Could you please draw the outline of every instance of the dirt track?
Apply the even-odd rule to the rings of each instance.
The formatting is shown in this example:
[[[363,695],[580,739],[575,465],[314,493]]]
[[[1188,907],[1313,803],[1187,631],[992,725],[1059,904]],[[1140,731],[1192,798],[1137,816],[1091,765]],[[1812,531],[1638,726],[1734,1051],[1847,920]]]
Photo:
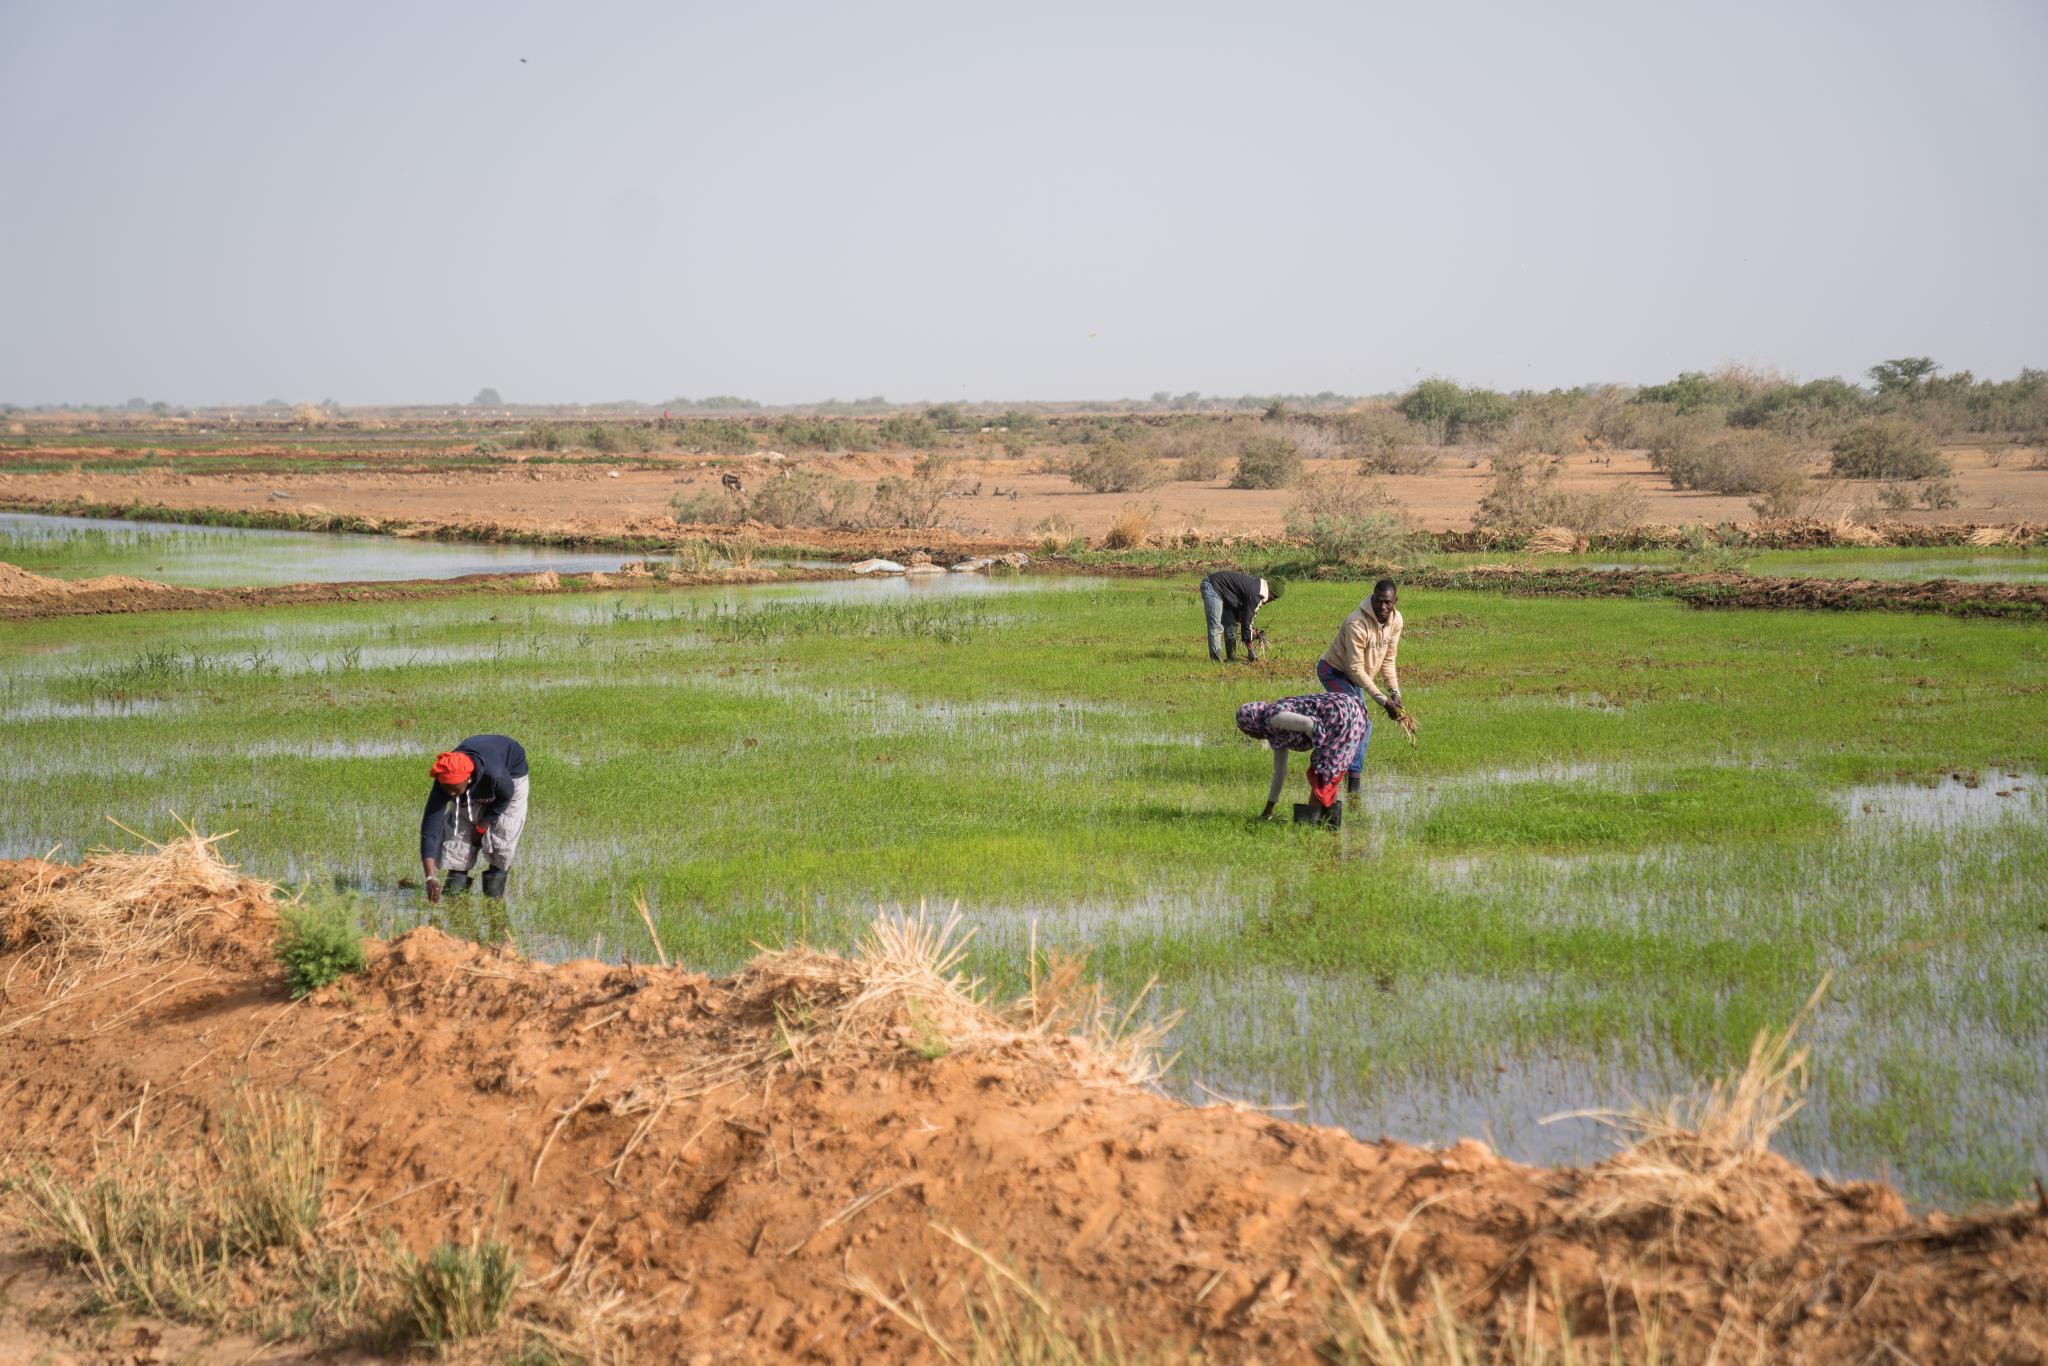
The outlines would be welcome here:
[[[1679,1199],[1655,1166],[1699,1172],[1732,1156],[1666,1143],[1585,1171],[1522,1168],[1469,1141],[1441,1151],[1357,1139],[1228,1106],[1195,1109],[1114,1079],[1113,1058],[1076,1039],[1023,1029],[949,996],[890,991],[874,970],[806,953],[763,958],[737,979],[584,962],[548,967],[423,930],[371,947],[369,973],[290,1004],[269,950],[276,922],[267,890],[246,882],[227,894],[153,893],[123,910],[130,926],[197,914],[173,949],[84,971],[68,995],[46,992],[52,930],[35,909],[78,874],[32,861],[0,867],[0,1125],[18,1158],[80,1170],[97,1140],[144,1126],[166,1137],[210,1125],[235,1081],[316,1098],[340,1151],[337,1204],[370,1210],[414,1247],[465,1237],[503,1199],[502,1225],[536,1277],[565,1268],[626,1293],[613,1325],[637,1360],[937,1359],[936,1348],[872,1293],[921,1304],[935,1335],[959,1343],[967,1333],[962,1287],[991,1285],[990,1257],[1041,1290],[1069,1322],[1109,1315],[1125,1345],[1197,1350],[1216,1360],[1307,1361],[1328,1341],[1339,1279],[1398,1319],[1443,1287],[1460,1314],[1489,1333],[1569,1331],[1597,1351],[1653,1322],[1679,1360],[1914,1360],[2040,1361],[2048,1347],[2048,1210],[1914,1219],[1887,1186],[1822,1181],[1768,1154],[1741,1158]],[[0,1343],[52,1334],[0,1308]],[[948,1032],[949,1049],[922,1047],[932,1018]]]

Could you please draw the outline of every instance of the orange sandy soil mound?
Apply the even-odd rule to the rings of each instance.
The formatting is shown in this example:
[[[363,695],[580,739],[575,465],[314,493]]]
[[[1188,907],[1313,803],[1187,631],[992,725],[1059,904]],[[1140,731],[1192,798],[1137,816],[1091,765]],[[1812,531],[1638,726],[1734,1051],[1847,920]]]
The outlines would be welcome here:
[[[583,519],[599,530],[620,530],[633,520],[666,514],[673,495],[717,490],[720,473],[731,469],[751,487],[797,462],[867,485],[887,475],[907,473],[914,462],[909,454],[792,457],[790,462],[667,454],[631,460],[659,459],[660,469],[619,467],[616,479],[603,467],[523,464],[523,452],[507,452],[499,469],[450,472],[423,470],[322,471],[328,459],[364,459],[364,452],[290,452],[297,465],[290,473],[7,473],[9,459],[46,461],[111,455],[104,448],[0,447],[0,493],[24,498],[162,502],[170,506],[276,510],[313,504],[343,515],[458,523],[480,518],[533,531]],[[1050,446],[1019,459],[966,453],[959,468],[980,492],[948,503],[948,519],[978,545],[1037,542],[1049,521],[1063,533],[1099,537],[1126,504],[1158,508],[1154,524],[1163,529],[1197,528],[1207,534],[1278,534],[1293,494],[1285,490],[1231,490],[1222,481],[1171,483],[1141,494],[1092,494],[1058,474],[1038,473]],[[1641,452],[1584,452],[1565,459],[1560,487],[1577,492],[1641,491],[1648,521],[1707,525],[1754,516],[1745,497],[1673,490]],[[1907,520],[1995,523],[2048,520],[2048,472],[2009,458],[1995,468],[1978,447],[1948,449],[1961,504],[1945,512],[1904,514]],[[1482,450],[1450,449],[1431,473],[1382,479],[1392,496],[1432,531],[1468,527],[1492,476]],[[1841,503],[1875,501],[1875,482],[1842,484]]]
[[[339,1151],[334,1203],[424,1249],[496,1217],[536,1280],[552,1274],[625,1292],[611,1320],[622,1353],[641,1360],[932,1360],[969,1342],[968,1298],[1010,1290],[1000,1264],[1075,1326],[1094,1315],[1128,1346],[1227,1361],[1309,1361],[1330,1343],[1339,1283],[1398,1322],[1443,1296],[1480,1332],[1555,1339],[1561,1322],[1602,1360],[1616,1335],[1634,1360],[1648,1323],[1677,1360],[2041,1360],[2048,1345],[2048,1216],[2026,1208],[1965,1218],[1911,1217],[1890,1187],[1821,1180],[1770,1154],[1671,1134],[1588,1170],[1521,1167],[1470,1140],[1443,1150],[1367,1141],[1229,1106],[1194,1108],[1124,1080],[1144,1058],[1059,1032],[1047,990],[1030,1016],[978,1006],[913,953],[842,959],[800,951],[765,955],[734,979],[585,961],[546,966],[424,929],[369,946],[369,971],[291,1003],[270,950],[277,917],[268,887],[226,875],[203,842],[186,839],[159,856],[105,855],[74,869],[30,861],[0,866],[0,1124],[16,1164],[85,1170],[96,1145],[141,1125],[166,1136],[214,1125],[233,1083],[313,1098]],[[139,877],[150,857],[183,859],[181,875]],[[44,1330],[6,1309],[9,1342]]]

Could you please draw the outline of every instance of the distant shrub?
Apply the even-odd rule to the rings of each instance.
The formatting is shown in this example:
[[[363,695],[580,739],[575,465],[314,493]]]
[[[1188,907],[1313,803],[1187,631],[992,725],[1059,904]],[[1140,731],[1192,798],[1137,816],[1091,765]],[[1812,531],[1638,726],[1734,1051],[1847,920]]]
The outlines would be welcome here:
[[[1730,410],[1727,419],[1731,427],[1763,427],[1792,438],[1819,439],[1838,431],[1867,408],[1869,400],[1862,390],[1835,377],[1798,384],[1787,383],[1770,386]]]
[[[876,486],[867,520],[870,526],[927,530],[939,526],[943,520],[943,501],[964,491],[962,478],[956,473],[957,457],[934,453],[919,458],[910,475],[884,477]]]
[[[343,975],[363,971],[367,963],[352,904],[336,896],[302,901],[280,907],[276,951],[294,1000],[324,987]]]
[[[676,445],[681,449],[704,453],[727,454],[750,454],[757,449],[753,431],[745,421],[735,419],[686,422],[676,437]]]
[[[1721,427],[1711,415],[1667,421],[1651,440],[1647,456],[1652,467],[1665,474],[1673,488],[1742,495],[1760,493],[1773,484],[1781,486],[1787,473],[1804,473],[1797,450],[1788,439],[1763,429],[1732,429]]]
[[[1093,445],[1083,454],[1071,461],[1064,471],[1077,485],[1098,493],[1140,492],[1153,488],[1166,481],[1167,473],[1161,462],[1144,449],[1121,441]]]
[[[956,404],[947,403],[928,407],[923,417],[939,430],[947,432],[959,432],[978,428],[982,425],[979,419],[970,417]]]
[[[1302,457],[1293,442],[1282,436],[1258,436],[1246,441],[1230,484],[1234,489],[1275,489],[1289,487],[1300,479],[1303,469]]]
[[[1832,448],[1832,472],[1844,478],[1921,479],[1953,474],[1952,465],[1941,455],[1934,437],[1919,423],[1903,417],[1887,417],[1857,423],[1836,440]]]
[[[1482,498],[1473,524],[1478,528],[1519,532],[1545,526],[1561,526],[1586,535],[1627,529],[1643,519],[1645,502],[1640,492],[1628,487],[1601,493],[1567,491],[1558,487],[1559,467],[1552,459],[1523,453],[1497,452],[1490,457],[1494,478]]]
[[[1929,479],[1922,484],[1919,493],[1919,500],[1922,507],[1931,510],[1942,510],[1956,508],[1960,503],[1960,492],[1953,478],[1937,477]]]
[[[548,422],[536,422],[520,433],[512,443],[516,449],[534,449],[552,452],[562,450],[570,444],[571,436],[568,430],[559,424]]]
[[[647,449],[651,442],[651,434],[644,429],[615,425],[593,424],[585,432],[582,444],[594,451],[607,454],[635,452]]]
[[[1333,424],[1298,420],[1282,422],[1280,434],[1293,443],[1303,459],[1311,461],[1344,457],[1351,453],[1343,432]]]
[[[721,488],[677,492],[670,501],[670,515],[678,522],[689,524],[733,525],[746,520],[744,500]]]
[[[1303,481],[1286,514],[1286,534],[1305,542],[1317,562],[1379,565],[1400,563],[1419,552],[1427,539],[1380,484],[1324,473]]]
[[[878,443],[876,429],[866,424],[843,419],[823,419],[793,417],[780,420],[771,430],[771,439],[779,446],[801,449],[868,451],[875,449]]]
[[[839,526],[850,520],[859,498],[856,485],[818,470],[798,468],[780,477],[763,481],[747,495],[744,506],[745,517],[777,528]]]
[[[1103,540],[1103,548],[1113,550],[1140,548],[1145,545],[1152,531],[1153,520],[1157,510],[1156,504],[1152,509],[1142,508],[1134,503],[1128,503],[1118,510]]]
[[[1903,512],[1913,508],[1915,501],[1915,490],[1910,484],[1899,482],[1886,482],[1879,485],[1876,494],[1878,505],[1886,511]]]
[[[940,429],[926,417],[897,414],[884,419],[879,428],[879,436],[883,446],[905,446],[917,449],[928,449],[939,444]]]
[[[1175,466],[1173,479],[1180,482],[1209,482],[1218,478],[1229,465],[1229,459],[1222,452],[1207,448],[1195,450],[1180,457]]]
[[[1441,445],[1507,420],[1512,415],[1512,406],[1506,397],[1494,391],[1483,389],[1468,389],[1444,379],[1429,379],[1421,382],[1404,395],[1397,406],[1401,414],[1430,433],[1432,444]]]
[[[1439,452],[1428,443],[1431,433],[1392,407],[1377,407],[1341,416],[1334,423],[1351,452],[1357,455],[1366,473],[1386,475],[1422,473],[1435,466]]]

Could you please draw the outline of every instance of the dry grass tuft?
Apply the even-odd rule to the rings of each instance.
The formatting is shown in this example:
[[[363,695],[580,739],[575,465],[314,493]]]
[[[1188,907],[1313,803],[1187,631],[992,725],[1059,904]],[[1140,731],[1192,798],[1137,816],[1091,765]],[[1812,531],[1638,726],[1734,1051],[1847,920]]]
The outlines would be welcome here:
[[[1084,979],[1082,960],[1050,955],[1041,962],[1034,953],[1031,987],[1023,998],[1006,1006],[988,1000],[983,984],[962,970],[972,931],[963,932],[957,910],[938,920],[921,910],[912,915],[882,915],[864,932],[851,956],[843,957],[802,946],[762,953],[735,979],[735,1035],[686,1068],[602,1102],[615,1114],[653,1112],[773,1068],[790,1067],[806,1072],[839,1067],[866,1067],[910,1056],[931,1060],[959,1053],[1000,1053],[1013,1060],[1038,1063],[1090,1083],[1151,1084],[1168,1066],[1160,1047],[1178,1017],[1139,1019],[1146,991],[1125,1009],[1116,1009],[1099,983]]]
[[[2014,543],[2015,537],[2012,528],[2001,526],[1983,526],[1974,530],[1967,540],[1970,545],[1980,547],[1991,547]]]
[[[267,894],[270,885],[241,877],[213,847],[227,835],[201,836],[188,828],[184,835],[144,852],[101,851],[92,855],[74,869],[45,864],[7,891],[0,905],[0,952],[27,948],[39,952],[38,969],[53,982],[63,984],[117,960],[158,955],[180,945],[194,928],[245,889]]]
[[[1556,526],[1546,526],[1538,529],[1532,533],[1526,547],[1528,552],[1534,554],[1580,554],[1587,548],[1588,542],[1586,537],[1568,528]]]
[[[1625,1111],[1579,1112],[1608,1124],[1626,1137],[1628,1147],[1593,1170],[1594,1179],[1574,1210],[1575,1217],[1598,1222],[1658,1211],[1679,1222],[1689,1214],[1729,1215],[1746,1179],[1769,1154],[1770,1139],[1802,1106],[1808,1050],[1795,1041],[1827,989],[1826,977],[1784,1030],[1760,1030],[1741,1069],[1714,1081],[1703,1094]]]
[[[1110,550],[1142,548],[1151,536],[1156,506],[1147,510],[1134,503],[1126,503],[1119,509],[1103,539],[1102,548]]]
[[[1863,547],[1884,546],[1889,542],[1884,535],[1873,527],[1853,520],[1845,513],[1838,517],[1830,529],[1830,538],[1834,544]]]

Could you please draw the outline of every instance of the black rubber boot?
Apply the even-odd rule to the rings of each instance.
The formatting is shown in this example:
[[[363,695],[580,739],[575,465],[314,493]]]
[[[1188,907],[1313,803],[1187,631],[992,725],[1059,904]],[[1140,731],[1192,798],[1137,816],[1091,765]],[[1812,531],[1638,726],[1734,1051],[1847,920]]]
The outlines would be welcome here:
[[[1358,795],[1360,791],[1362,774],[1356,772],[1347,773],[1346,788],[1347,795],[1354,796]]]
[[[504,894],[509,870],[492,868],[487,870],[482,874],[481,887],[483,894],[490,898],[502,898]]]
[[[453,871],[446,874],[443,884],[445,893],[449,895],[456,895],[464,893],[469,889],[470,874],[466,871]]]

